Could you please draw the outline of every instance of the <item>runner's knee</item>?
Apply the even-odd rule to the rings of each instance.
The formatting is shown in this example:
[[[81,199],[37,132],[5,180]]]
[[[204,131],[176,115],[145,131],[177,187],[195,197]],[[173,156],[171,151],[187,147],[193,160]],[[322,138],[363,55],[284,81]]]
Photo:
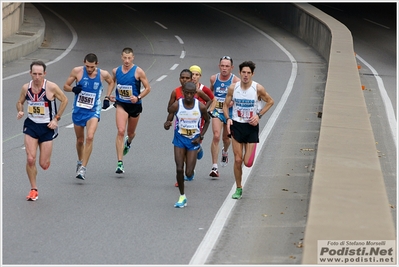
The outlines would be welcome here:
[[[218,143],[220,142],[220,135],[221,134],[217,133],[213,135],[213,142]]]
[[[44,163],[40,163],[40,165],[43,170],[47,170],[50,166],[50,161],[48,161]]]
[[[28,156],[27,159],[27,164],[30,166],[34,166],[36,162],[36,158],[31,156]]]
[[[239,165],[242,165],[243,161],[242,158],[238,157],[235,158],[235,163]]]

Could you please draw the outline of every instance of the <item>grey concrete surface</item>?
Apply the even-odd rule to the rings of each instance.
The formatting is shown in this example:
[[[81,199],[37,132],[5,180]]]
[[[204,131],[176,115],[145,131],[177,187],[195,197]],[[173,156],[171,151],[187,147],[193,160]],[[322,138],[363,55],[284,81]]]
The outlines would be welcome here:
[[[45,23],[43,18],[40,12],[30,3],[26,3],[25,6],[24,16],[24,20],[18,32],[4,39],[3,40],[2,62],[4,64],[17,59],[26,55],[33,52],[39,48],[44,39],[45,29]]]

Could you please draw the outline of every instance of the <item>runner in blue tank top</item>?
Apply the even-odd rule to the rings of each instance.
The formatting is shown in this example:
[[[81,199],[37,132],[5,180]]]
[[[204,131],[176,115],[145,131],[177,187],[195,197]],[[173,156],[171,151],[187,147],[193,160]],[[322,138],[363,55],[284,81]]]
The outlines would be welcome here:
[[[74,92],[75,96],[72,108],[72,120],[74,124],[76,139],[76,147],[78,159],[76,169],[76,178],[84,180],[86,175],[86,170],[93,146],[94,135],[100,120],[101,104],[101,97],[103,90],[103,81],[105,80],[108,84],[108,88],[114,86],[114,82],[109,72],[96,67],[98,64],[98,59],[96,55],[92,53],[88,53],[83,60],[84,66],[74,67],[71,72],[64,85],[64,90],[67,92]],[[85,136],[85,126],[86,128],[86,139]],[[75,82],[75,86],[71,85]]]
[[[117,164],[116,173],[124,173],[123,157],[129,152],[132,141],[136,134],[135,132],[142,110],[142,100],[151,90],[149,82],[144,71],[139,67],[133,63],[134,57],[133,49],[128,47],[127,47],[122,50],[121,59],[123,64],[120,66],[113,69],[113,79],[116,86],[115,90],[116,90],[115,96],[110,95],[114,88],[108,88],[107,96],[105,98],[103,107],[109,106],[109,101],[115,102],[114,106],[116,107],[116,124],[117,128],[116,149],[118,163]],[[143,85],[143,90],[141,90],[141,85]]]
[[[227,134],[226,121],[223,112],[224,101],[227,93],[227,89],[230,84],[239,81],[240,79],[232,73],[234,67],[232,58],[228,56],[224,56],[220,59],[219,66],[220,72],[211,76],[210,81],[210,88],[213,92],[214,96],[214,101],[209,109],[212,120],[212,125],[213,137],[211,145],[211,152],[213,165],[209,176],[214,177],[219,177],[218,166],[218,160],[219,144],[222,137],[223,143],[221,164],[224,168],[228,162],[228,150],[231,141]],[[231,107],[232,103],[228,106]]]

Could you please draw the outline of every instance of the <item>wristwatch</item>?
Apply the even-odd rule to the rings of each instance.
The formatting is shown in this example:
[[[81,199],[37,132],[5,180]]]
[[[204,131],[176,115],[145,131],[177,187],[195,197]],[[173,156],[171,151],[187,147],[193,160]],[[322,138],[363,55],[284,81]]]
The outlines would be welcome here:
[[[139,95],[137,96],[138,100],[141,100],[143,98]]]
[[[259,118],[260,120],[262,116],[264,116],[259,113],[257,113],[257,114]]]
[[[204,138],[204,136],[200,135],[200,140],[203,140]]]
[[[55,119],[58,121],[60,121],[61,117],[59,115],[55,115]]]

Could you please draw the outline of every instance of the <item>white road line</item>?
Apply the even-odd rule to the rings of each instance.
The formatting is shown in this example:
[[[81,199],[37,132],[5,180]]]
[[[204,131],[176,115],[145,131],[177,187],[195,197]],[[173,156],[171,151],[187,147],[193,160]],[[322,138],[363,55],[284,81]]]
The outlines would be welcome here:
[[[183,40],[179,37],[180,36],[175,35],[176,39],[178,40],[180,44],[184,44]],[[184,49],[181,53],[180,57],[182,60],[185,56],[185,52]]]
[[[124,6],[134,11],[138,11],[137,10],[125,4]]]
[[[181,53],[180,57],[182,60],[185,56],[186,52],[183,50]]]
[[[45,8],[49,10],[53,13],[67,25],[71,32],[73,37],[72,41],[68,47],[62,54],[52,61],[46,63],[47,66],[59,61],[60,60],[68,54],[73,48],[77,42],[78,39],[77,34],[73,27],[69,24],[69,22],[65,20],[65,19],[49,8],[45,6],[42,6]],[[14,78],[24,74],[29,73],[29,69],[28,71],[23,72],[12,75],[5,78],[2,79],[5,80],[6,80]]]
[[[183,40],[178,36],[176,34],[175,37],[179,42],[180,44],[184,44]]]
[[[205,236],[189,263],[191,265],[204,265],[208,258],[222,231],[232,209],[237,201],[232,199],[231,196],[235,191],[235,183],[218,212]],[[292,64],[292,68],[291,75],[284,93],[282,97],[262,131],[260,135],[259,142],[255,156],[254,165],[257,159],[258,155],[264,144],[284,106],[292,90],[297,74],[297,63],[294,57],[280,44],[270,36],[252,25],[244,21],[225,12],[218,10],[218,11],[227,15],[247,25],[257,31],[262,35],[269,39],[288,56]],[[252,168],[243,167],[242,184],[244,186],[251,172]]]
[[[344,10],[334,7],[335,6],[325,5],[328,7],[332,9],[338,10],[339,11],[344,12]]]
[[[158,82],[163,80],[163,79],[167,77],[167,75],[163,75],[156,80],[157,82],[158,80]]]
[[[169,69],[171,70],[175,70],[179,65],[180,64],[175,64]]]
[[[167,27],[156,21],[154,21],[156,24],[165,29],[169,29]]]
[[[390,27],[383,25],[368,19],[364,18],[363,19],[369,22],[384,28],[389,29],[390,29]]]
[[[383,81],[377,72],[373,67],[357,54],[356,53],[356,57],[371,70],[373,74],[376,79],[378,86],[384,105],[391,131],[394,141],[396,147],[397,149],[397,120],[395,117],[395,113],[391,100],[388,95],[384,85]]]

